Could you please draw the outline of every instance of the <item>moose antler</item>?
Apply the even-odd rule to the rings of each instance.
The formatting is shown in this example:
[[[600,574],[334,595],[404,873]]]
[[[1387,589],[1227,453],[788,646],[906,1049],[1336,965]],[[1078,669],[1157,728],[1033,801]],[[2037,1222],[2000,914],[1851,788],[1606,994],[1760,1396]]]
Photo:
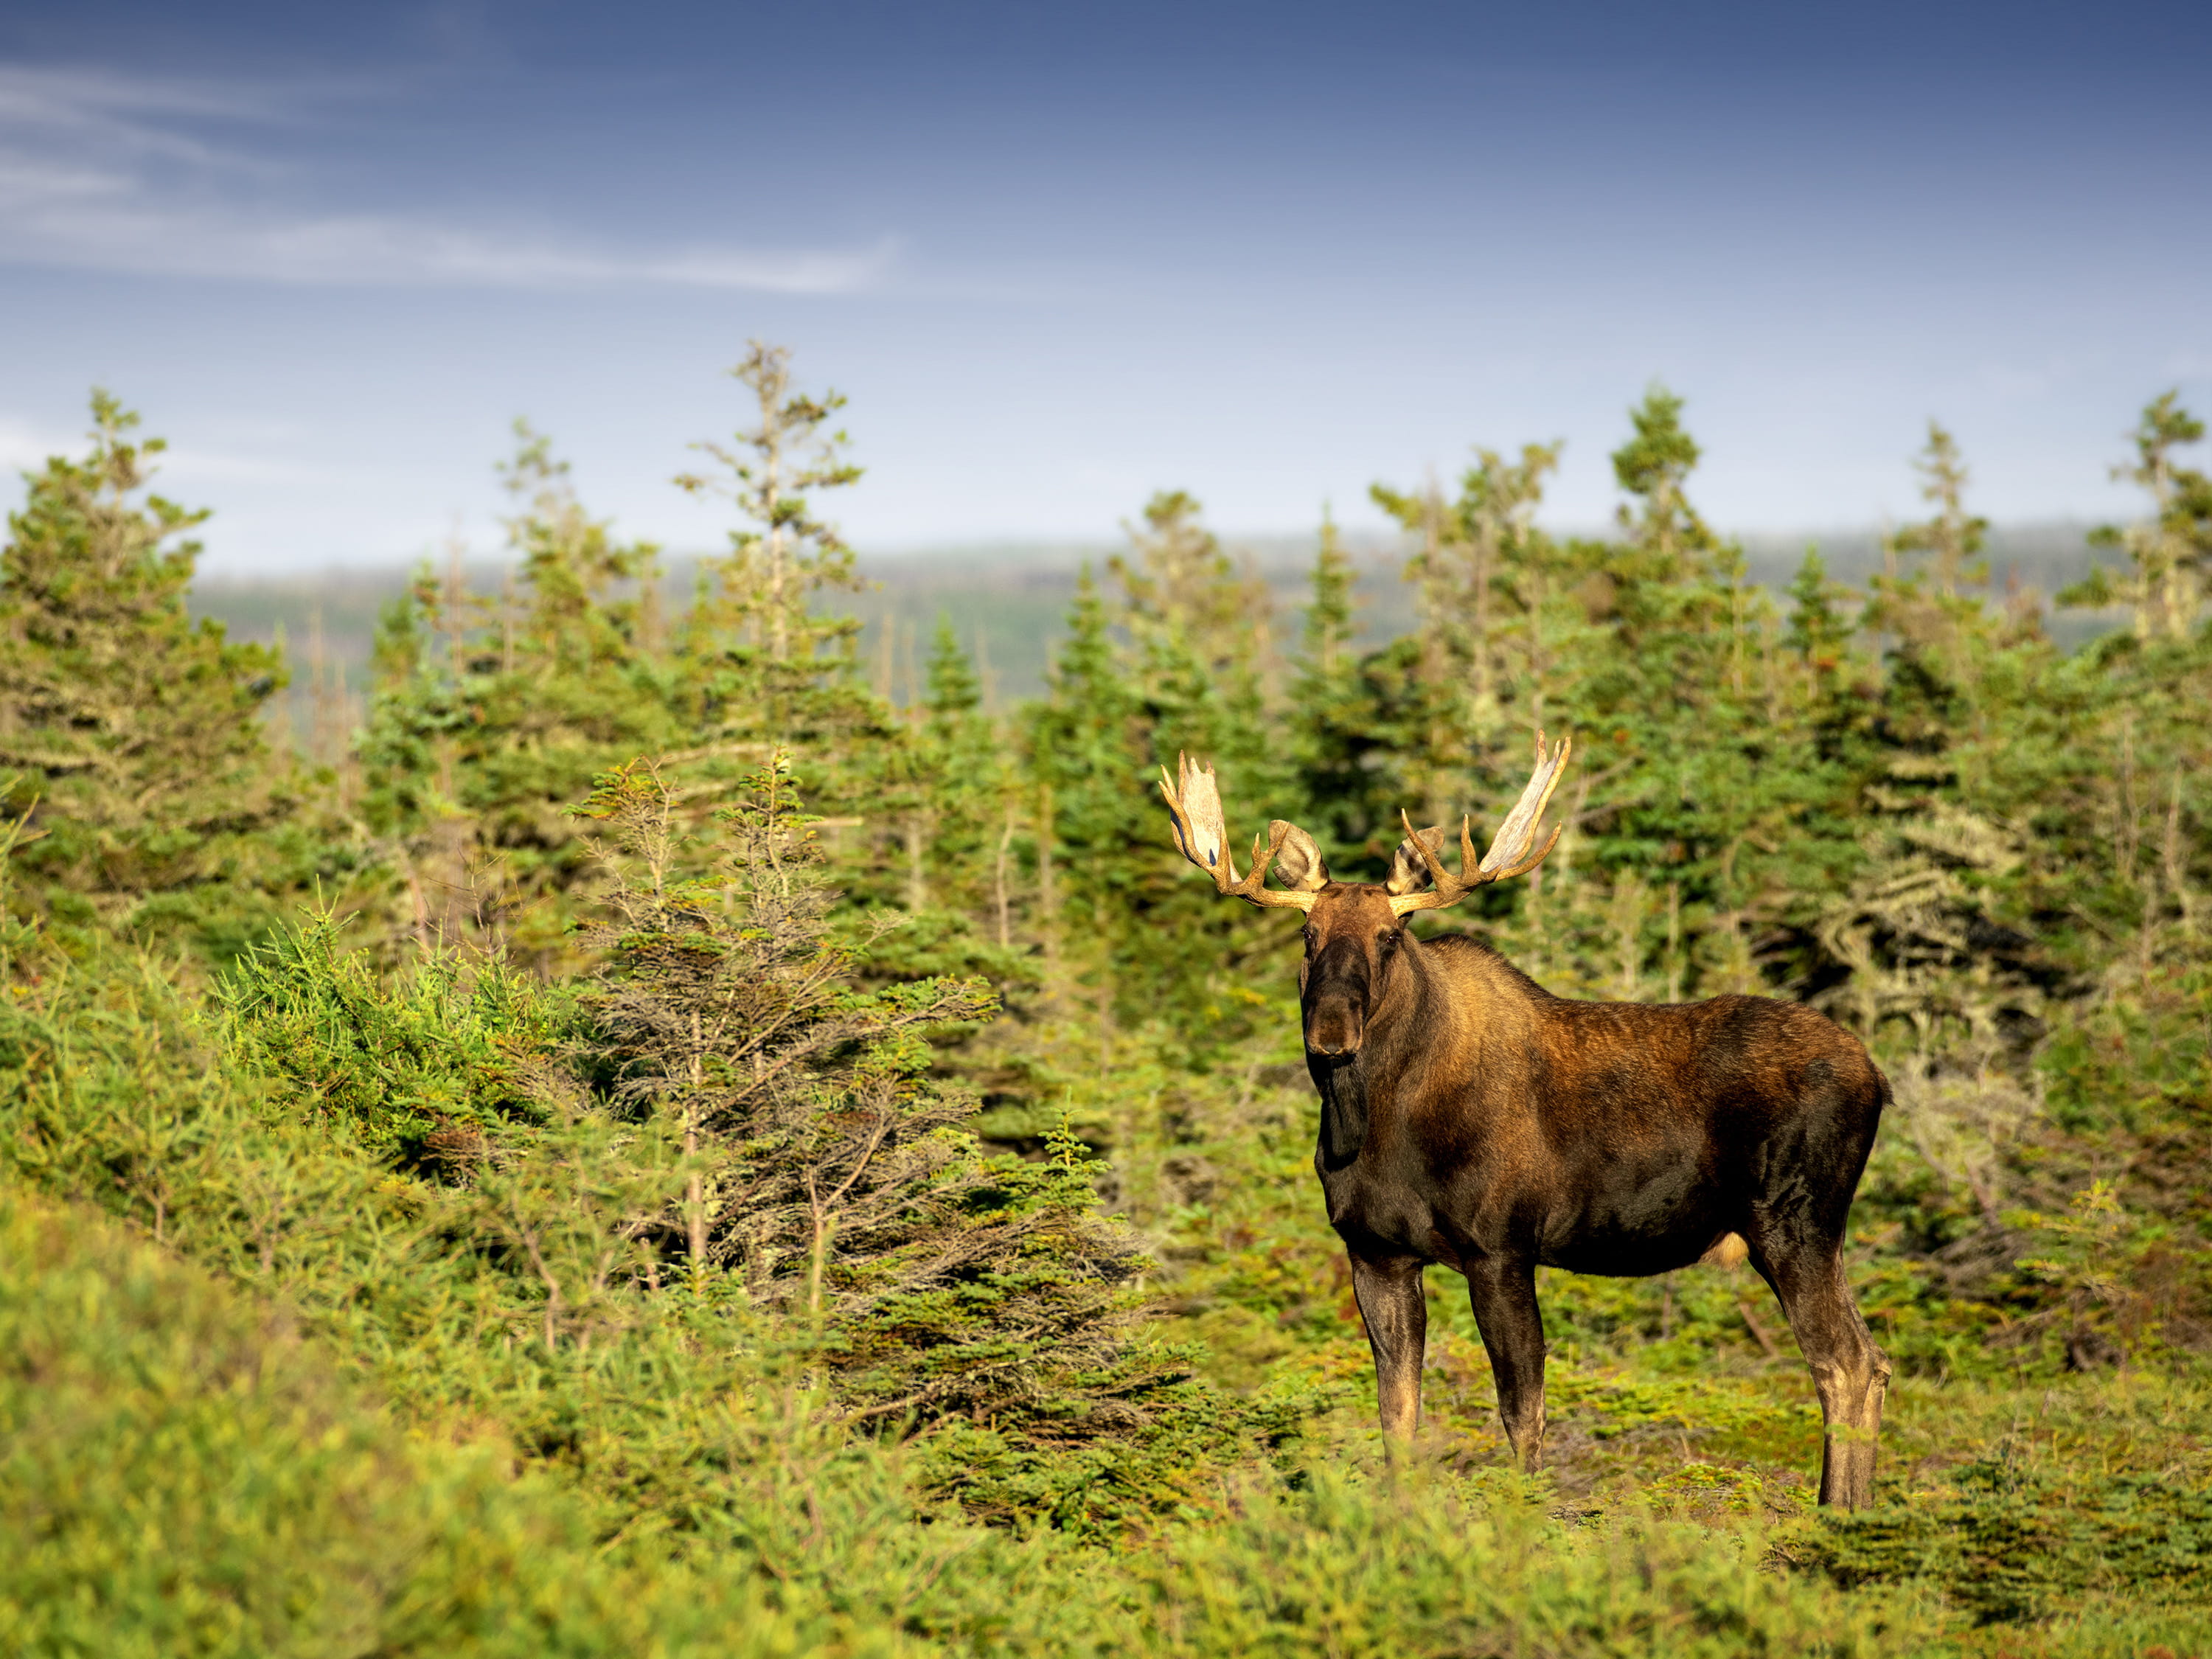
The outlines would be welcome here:
[[[1326,878],[1313,880],[1313,872],[1321,869],[1317,853],[1306,866],[1311,890],[1271,890],[1263,885],[1266,874],[1291,837],[1304,838],[1303,832],[1284,820],[1272,820],[1266,837],[1255,836],[1252,868],[1240,881],[1227,847],[1227,835],[1216,775],[1211,768],[1197,765],[1185,753],[1179,756],[1180,781],[1170,781],[1163,767],[1160,788],[1174,820],[1177,845],[1186,858],[1212,876],[1219,892],[1262,908],[1290,908],[1309,912],[1315,902],[1316,891]]]
[[[1453,905],[1479,886],[1525,874],[1540,863],[1556,844],[1564,826],[1556,826],[1541,848],[1531,852],[1543,812],[1559,781],[1571,750],[1571,739],[1565,737],[1547,759],[1544,737],[1540,730],[1536,736],[1534,770],[1521,797],[1498,830],[1490,848],[1478,865],[1471,836],[1471,819],[1462,818],[1461,875],[1449,876],[1425,838],[1416,831],[1401,811],[1409,845],[1427,868],[1435,885],[1430,892],[1391,896],[1390,902],[1395,915]]]

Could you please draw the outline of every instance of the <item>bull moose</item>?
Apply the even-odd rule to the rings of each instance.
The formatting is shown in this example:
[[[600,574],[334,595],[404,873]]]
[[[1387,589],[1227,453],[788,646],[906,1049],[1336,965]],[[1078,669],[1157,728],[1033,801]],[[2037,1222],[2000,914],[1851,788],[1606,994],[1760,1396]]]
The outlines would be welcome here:
[[[1820,1502],[1856,1508],[1870,1502],[1878,1430],[1890,1367],[1863,1321],[1846,1281],[1841,1250],[1849,1212],[1890,1088],[1861,1042],[1803,1005],[1741,994],[1670,1006],[1571,1000],[1551,995],[1498,953],[1462,935],[1419,939],[1406,919],[1536,868],[1560,834],[1536,845],[1542,816],[1571,750],[1564,738],[1550,755],[1538,733],[1534,775],[1479,863],[1464,820],[1456,877],[1439,861],[1443,830],[1407,830],[1382,883],[1334,881],[1311,836],[1281,819],[1255,842],[1250,872],[1237,877],[1214,772],[1182,757],[1178,780],[1162,779],[1180,850],[1229,896],[1305,914],[1300,988],[1306,1062],[1322,1102],[1316,1165],[1373,1351],[1382,1429],[1393,1442],[1410,1439],[1418,1421],[1425,1329],[1423,1269],[1441,1262],[1465,1275],[1514,1457],[1529,1469],[1542,1458],[1545,1343],[1534,1277],[1538,1265],[1613,1276],[1651,1276],[1741,1248],[1778,1297],[1812,1374],[1826,1423]]]

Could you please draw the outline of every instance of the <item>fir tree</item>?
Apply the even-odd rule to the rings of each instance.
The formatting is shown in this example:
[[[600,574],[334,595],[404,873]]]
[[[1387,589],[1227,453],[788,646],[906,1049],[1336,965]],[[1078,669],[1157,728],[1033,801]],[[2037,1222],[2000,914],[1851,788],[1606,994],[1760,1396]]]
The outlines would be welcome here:
[[[601,828],[613,916],[590,935],[607,957],[593,1005],[618,1103],[680,1135],[693,1170],[681,1198],[655,1229],[672,1261],[701,1285],[726,1271],[757,1307],[776,1310],[804,1333],[850,1413],[865,1419],[1074,1418],[1104,1378],[1115,1395],[1137,1386],[1120,1316],[1120,1289],[1144,1264],[1133,1240],[1100,1217],[1079,1156],[1042,1166],[986,1159],[963,1126],[975,1101],[932,1079],[927,1033],[991,1018],[994,1001],[982,983],[939,979],[858,992],[851,976],[872,939],[841,940],[831,928],[820,845],[798,799],[787,757],[779,753],[748,780],[743,798],[724,811],[712,860],[686,853],[686,832],[665,782],[641,764],[605,775],[580,814]],[[878,915],[872,936],[896,923]]]
[[[731,553],[714,570],[713,602],[702,606],[694,623],[738,628],[764,646],[772,664],[811,665],[823,643],[850,638],[853,628],[813,617],[809,605],[821,588],[857,588],[851,551],[833,525],[816,515],[808,492],[848,487],[860,480],[862,470],[842,459],[849,441],[842,429],[823,429],[847,400],[833,391],[817,398],[792,389],[789,349],[753,341],[745,357],[729,371],[757,400],[758,425],[736,433],[733,444],[704,441],[693,446],[721,465],[720,477],[686,472],[675,480],[688,493],[720,495],[735,504],[748,523],[730,533]]]
[[[207,517],[148,491],[161,440],[133,441],[139,418],[105,392],[93,394],[91,448],[82,460],[56,457],[30,477],[27,501],[9,517],[9,542],[0,556],[0,764],[13,772],[7,794],[13,814],[29,812],[38,842],[21,866],[64,908],[86,902],[109,920],[126,918],[154,895],[241,878],[246,834],[270,824],[289,809],[264,733],[263,709],[285,680],[281,658],[269,647],[230,642],[220,622],[191,620],[186,597],[202,545],[188,534]]]
[[[2147,405],[2132,438],[2136,453],[2134,464],[2113,467],[2113,477],[2139,484],[2151,498],[2148,520],[2130,526],[2102,526],[2092,534],[2093,544],[2124,550],[2132,562],[2130,574],[2116,580],[2102,570],[2059,596],[2061,605],[2098,607],[2122,600],[2131,605],[2136,638],[2188,638],[2212,577],[2212,476],[2179,464],[2173,452],[2203,438],[2205,425],[2179,404],[2178,392],[2169,391]]]

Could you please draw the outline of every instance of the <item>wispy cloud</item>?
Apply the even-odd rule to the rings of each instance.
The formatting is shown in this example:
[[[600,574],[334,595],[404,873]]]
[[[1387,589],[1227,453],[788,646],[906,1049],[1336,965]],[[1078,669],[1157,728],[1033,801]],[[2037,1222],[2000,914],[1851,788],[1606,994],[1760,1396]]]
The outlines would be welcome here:
[[[188,445],[166,448],[152,463],[152,471],[165,481],[204,485],[243,481],[258,483],[314,482],[331,476],[327,469],[239,449]],[[94,441],[88,429],[70,430],[30,419],[0,413],[0,472],[40,471],[52,457],[82,458]]]
[[[299,284],[552,289],[653,286],[801,294],[844,294],[876,286],[890,274],[900,251],[894,237],[852,248],[765,248],[712,244],[616,249],[570,229],[472,225],[431,213],[358,212],[318,203],[274,204],[270,197],[313,195],[313,180],[264,153],[271,134],[301,124],[297,103],[255,88],[152,81],[92,71],[0,65],[0,263]]]

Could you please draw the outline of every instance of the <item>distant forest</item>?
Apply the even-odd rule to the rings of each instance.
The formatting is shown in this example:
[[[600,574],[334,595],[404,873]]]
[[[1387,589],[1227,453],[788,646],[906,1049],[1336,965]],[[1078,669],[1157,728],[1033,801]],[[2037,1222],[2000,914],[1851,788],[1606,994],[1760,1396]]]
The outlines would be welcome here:
[[[1041,695],[1084,566],[1103,569],[1119,545],[1040,541],[935,547],[857,560],[869,588],[830,599],[826,608],[863,623],[858,653],[876,687],[901,706],[918,700],[919,666],[940,615],[957,618],[963,646],[975,654],[988,704],[995,708]],[[270,644],[281,635],[300,661],[312,656],[319,628],[324,651],[353,692],[365,690],[378,617],[408,586],[410,569],[397,565],[249,576],[202,576],[192,591],[194,611],[224,621],[235,637]],[[1985,554],[1996,592],[2015,587],[2047,598],[2085,579],[2098,559],[2087,524],[2053,521],[1992,526],[1987,532]],[[1880,531],[1860,529],[1799,536],[1768,533],[1740,536],[1748,580],[1781,597],[1807,548],[1818,548],[1838,580],[1857,587],[1896,562]],[[1403,574],[1419,540],[1371,533],[1342,538],[1353,563],[1358,638],[1376,643],[1407,631],[1415,624],[1415,598]],[[1313,538],[1276,536],[1224,538],[1231,560],[1251,566],[1286,615],[1303,603]],[[2071,611],[2052,619],[2055,636],[2075,643],[2124,620],[2118,611]],[[695,587],[703,555],[677,556],[665,561],[665,602],[678,609]],[[497,588],[502,566],[468,560],[465,580],[475,588]],[[304,687],[295,687],[287,705],[295,726],[305,720]]]

